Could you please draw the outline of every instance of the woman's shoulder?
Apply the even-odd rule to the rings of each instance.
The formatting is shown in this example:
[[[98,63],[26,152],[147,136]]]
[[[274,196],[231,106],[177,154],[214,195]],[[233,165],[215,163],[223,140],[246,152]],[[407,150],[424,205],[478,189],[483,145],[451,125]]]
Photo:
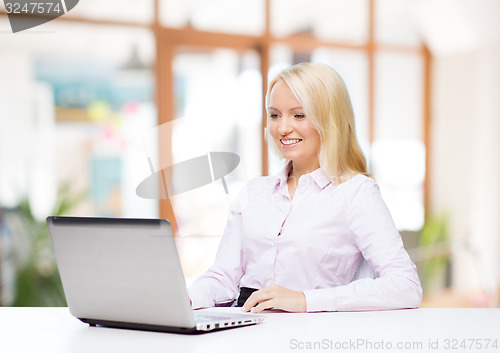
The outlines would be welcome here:
[[[335,188],[335,192],[339,195],[343,195],[347,199],[353,199],[359,197],[364,197],[361,195],[374,194],[380,193],[379,187],[376,181],[373,177],[363,174],[359,173],[352,176],[348,178],[343,182],[339,184]]]
[[[373,177],[360,173],[353,175],[346,178],[344,182],[339,185],[349,189],[356,190],[362,187],[377,186],[377,182],[376,181]]]
[[[382,197],[379,186],[377,182],[373,177],[362,174],[357,174],[352,177],[348,180],[343,183],[339,186],[345,188],[343,193],[350,204],[358,204],[360,205],[366,202],[372,202],[383,199]]]

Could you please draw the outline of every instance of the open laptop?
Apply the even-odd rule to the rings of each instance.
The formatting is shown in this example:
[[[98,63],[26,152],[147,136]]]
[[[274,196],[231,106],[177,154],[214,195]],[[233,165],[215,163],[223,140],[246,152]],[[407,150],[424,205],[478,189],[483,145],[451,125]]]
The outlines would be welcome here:
[[[137,329],[168,332],[197,333],[226,328],[260,323],[263,319],[263,315],[223,313],[212,313],[192,310],[178,254],[170,224],[167,220],[161,219],[90,218],[82,217],[48,217],[47,222],[65,294],[70,312],[80,320],[93,326],[98,325],[121,328]]]

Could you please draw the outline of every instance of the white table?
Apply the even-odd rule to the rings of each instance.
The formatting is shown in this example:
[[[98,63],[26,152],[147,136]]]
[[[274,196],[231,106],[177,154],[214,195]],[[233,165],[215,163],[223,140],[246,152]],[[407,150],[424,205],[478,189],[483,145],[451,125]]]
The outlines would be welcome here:
[[[0,353],[60,353],[64,352],[83,353],[118,352],[122,353],[189,352],[320,352],[346,351],[351,352],[402,352],[500,352],[500,309],[423,309],[373,312],[346,312],[299,314],[276,312],[267,312],[265,321],[258,325],[198,335],[187,335],[116,329],[100,327],[90,327],[71,316],[67,308],[14,308],[0,307]],[[221,311],[239,310],[236,308],[216,308]]]

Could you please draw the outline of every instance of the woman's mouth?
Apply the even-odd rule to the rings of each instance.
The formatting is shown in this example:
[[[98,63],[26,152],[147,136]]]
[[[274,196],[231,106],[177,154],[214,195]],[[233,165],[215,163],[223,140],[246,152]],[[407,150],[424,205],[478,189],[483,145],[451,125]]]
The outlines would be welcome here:
[[[288,146],[292,146],[296,145],[302,141],[302,139],[280,139],[281,144],[288,147]]]

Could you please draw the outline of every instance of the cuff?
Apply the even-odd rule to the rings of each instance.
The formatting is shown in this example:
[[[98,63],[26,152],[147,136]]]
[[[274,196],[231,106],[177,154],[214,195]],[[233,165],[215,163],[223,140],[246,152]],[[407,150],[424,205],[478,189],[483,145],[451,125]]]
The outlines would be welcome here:
[[[335,298],[332,294],[332,288],[326,288],[328,289],[323,289],[303,290],[306,300],[306,311],[309,312],[332,311],[337,311]]]
[[[215,305],[211,301],[204,296],[197,294],[193,289],[189,288],[188,289],[188,294],[191,301],[191,305],[192,309],[198,309],[212,307]]]

